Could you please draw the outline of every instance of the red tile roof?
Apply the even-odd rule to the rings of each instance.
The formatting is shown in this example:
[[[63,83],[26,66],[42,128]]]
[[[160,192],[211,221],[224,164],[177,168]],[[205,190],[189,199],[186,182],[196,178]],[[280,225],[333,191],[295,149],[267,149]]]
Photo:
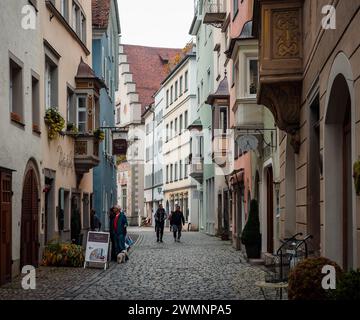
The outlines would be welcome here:
[[[136,90],[139,95],[139,101],[142,106],[142,114],[146,107],[154,102],[153,95],[160,87],[162,81],[167,76],[166,67],[165,67],[169,60],[183,51],[181,49],[165,48],[149,47],[134,45],[123,45],[125,54],[127,55],[127,60],[130,66],[130,71],[133,75],[133,80],[136,84]]]
[[[92,0],[92,25],[96,28],[107,29],[109,21],[109,18],[111,6],[111,0]]]

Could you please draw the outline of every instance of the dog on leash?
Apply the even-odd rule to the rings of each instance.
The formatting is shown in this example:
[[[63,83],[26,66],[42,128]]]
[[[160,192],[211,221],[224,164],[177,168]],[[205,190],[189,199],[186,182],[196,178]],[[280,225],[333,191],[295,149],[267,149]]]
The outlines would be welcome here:
[[[121,252],[120,252],[117,257],[117,260],[118,264],[123,263],[125,263],[128,259],[128,255],[126,250],[125,250]]]

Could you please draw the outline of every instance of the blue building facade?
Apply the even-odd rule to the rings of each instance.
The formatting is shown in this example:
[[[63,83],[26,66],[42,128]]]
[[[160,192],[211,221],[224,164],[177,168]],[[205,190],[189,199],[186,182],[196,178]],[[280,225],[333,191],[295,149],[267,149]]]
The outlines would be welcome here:
[[[118,62],[119,50],[120,23],[117,0],[92,0],[93,32],[93,68],[97,76],[103,80],[106,86],[101,90],[100,101],[100,123],[102,128],[111,127],[115,127],[115,92],[117,91],[119,78],[118,73],[119,67]],[[112,154],[112,137],[111,130],[107,129],[103,129],[105,136],[105,140],[101,143],[99,152],[100,162],[99,166],[94,169],[93,180],[93,191],[94,189],[93,207],[102,224],[102,230],[109,230],[108,215],[109,209],[117,203],[117,178],[116,159]]]

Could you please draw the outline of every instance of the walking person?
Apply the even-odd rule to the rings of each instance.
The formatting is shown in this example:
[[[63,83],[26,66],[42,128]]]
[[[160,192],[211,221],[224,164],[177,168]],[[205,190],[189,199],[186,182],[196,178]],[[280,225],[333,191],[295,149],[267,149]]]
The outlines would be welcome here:
[[[114,224],[114,220],[116,216],[115,207],[112,207],[109,212],[109,223],[111,246],[111,260],[113,261],[117,261],[116,249],[115,234]]]
[[[116,207],[116,215],[114,219],[114,228],[115,238],[116,256],[120,253],[126,250],[125,241],[125,239],[127,231],[126,229],[128,225],[127,219],[123,211],[118,207]]]
[[[180,206],[178,205],[176,205],[176,211],[172,212],[170,224],[172,225],[172,227],[174,239],[175,242],[180,242],[182,227],[183,226],[185,225],[185,221],[183,213],[180,210]]]
[[[155,219],[155,229],[157,238],[157,242],[163,242],[163,237],[165,221],[167,217],[165,210],[162,205],[161,203],[159,206],[159,207],[155,213],[154,217]]]

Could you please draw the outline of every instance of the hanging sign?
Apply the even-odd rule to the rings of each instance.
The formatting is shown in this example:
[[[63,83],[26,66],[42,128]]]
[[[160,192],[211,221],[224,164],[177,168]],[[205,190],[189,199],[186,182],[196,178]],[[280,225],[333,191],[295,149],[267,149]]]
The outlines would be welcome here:
[[[239,137],[237,141],[238,145],[242,152],[246,152],[253,151],[257,150],[258,146],[259,143],[257,138],[255,136],[251,135],[244,135],[244,136]]]
[[[120,156],[126,156],[127,152],[128,144],[126,139],[114,139],[113,142],[113,155]]]
[[[110,233],[106,232],[97,232],[89,231],[88,234],[87,239],[85,259],[84,268],[86,267],[87,263],[100,263],[104,264],[104,269],[105,271],[108,264],[109,242],[110,237]]]

